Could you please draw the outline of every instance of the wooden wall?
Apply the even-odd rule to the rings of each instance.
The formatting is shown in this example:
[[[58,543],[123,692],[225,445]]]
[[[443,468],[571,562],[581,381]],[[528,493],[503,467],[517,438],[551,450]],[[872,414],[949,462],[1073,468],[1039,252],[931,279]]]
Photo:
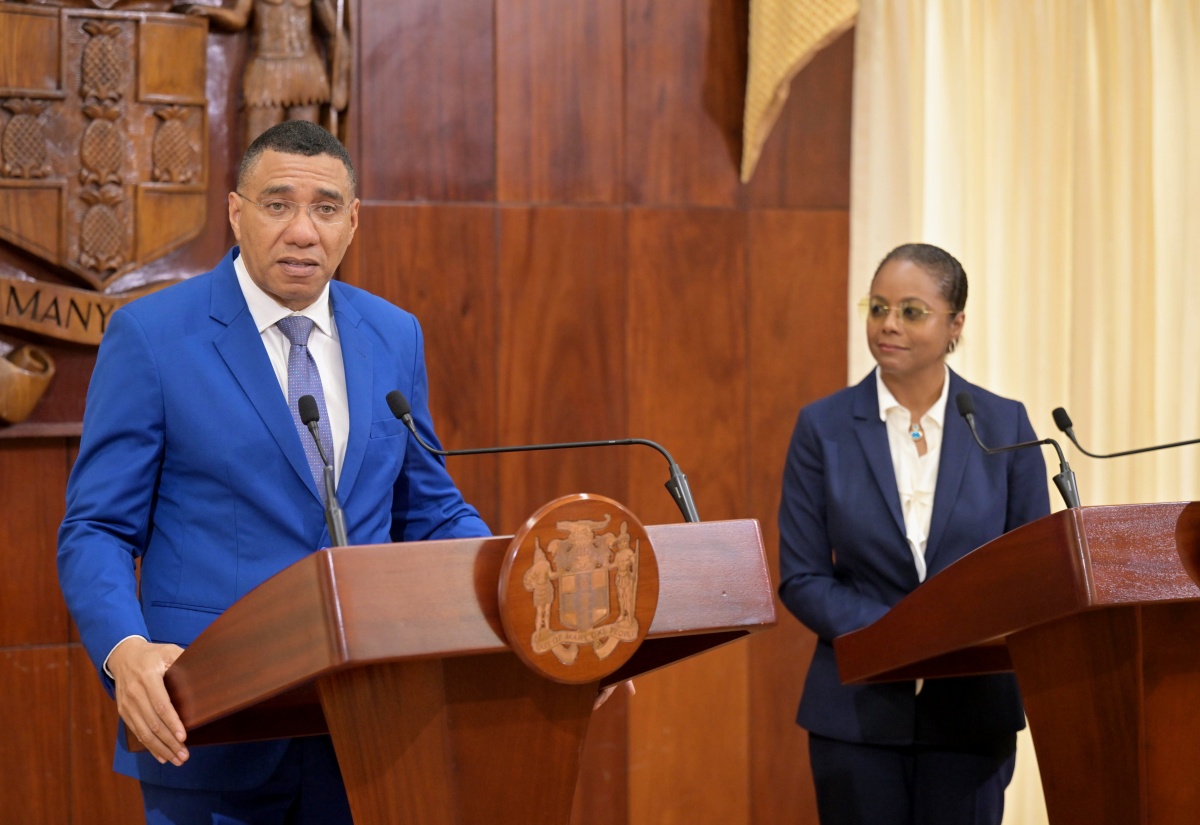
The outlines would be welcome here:
[[[350,142],[361,180],[362,223],[341,275],[414,311],[425,327],[435,417],[447,447],[635,436],[660,441],[687,473],[702,519],[758,517],[774,565],[778,489],[787,441],[798,406],[845,384],[852,34],[844,36],[800,74],[751,185],[737,180],[748,14],[743,0],[357,0],[358,71]],[[803,735],[792,722],[812,638],[781,610],[779,628],[640,679],[634,696],[616,695],[594,718],[574,822],[637,825],[814,822]],[[75,640],[54,579],[55,536],[74,444],[70,439],[0,439],[0,697],[0,806],[6,820],[36,823],[136,822],[137,786],[109,771],[115,713]],[[669,474],[662,457],[647,448],[627,448],[453,459],[450,470],[496,532],[511,533],[536,506],[560,494],[586,490],[615,496],[652,523],[681,520],[663,486]]]

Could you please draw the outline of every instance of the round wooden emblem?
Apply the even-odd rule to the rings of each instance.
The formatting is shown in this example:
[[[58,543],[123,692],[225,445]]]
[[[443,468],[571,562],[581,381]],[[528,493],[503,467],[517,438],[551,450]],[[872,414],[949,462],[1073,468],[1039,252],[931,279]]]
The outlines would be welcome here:
[[[499,584],[499,605],[502,624],[511,649],[533,670],[559,683],[577,684],[598,681],[628,661],[646,636],[657,606],[659,582],[657,561],[643,525],[626,507],[608,497],[578,493],[552,501],[533,514],[512,539],[503,564]]]

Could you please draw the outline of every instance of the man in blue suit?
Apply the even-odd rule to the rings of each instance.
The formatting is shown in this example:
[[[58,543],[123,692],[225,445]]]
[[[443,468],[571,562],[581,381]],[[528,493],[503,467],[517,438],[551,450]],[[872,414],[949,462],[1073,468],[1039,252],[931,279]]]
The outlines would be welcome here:
[[[291,120],[266,131],[248,148],[227,206],[237,244],[213,271],[141,299],[113,316],[101,346],[89,390],[79,454],[71,474],[58,554],[60,584],[84,645],[117,704],[121,724],[114,768],[141,781],[149,823],[330,823],[351,821],[345,793],[328,736],[189,750],[184,729],[165,689],[163,675],[185,646],[245,593],[305,555],[330,544],[319,472],[305,452],[314,450],[288,391],[299,356],[316,369],[324,439],[329,443],[350,545],[488,535],[488,528],[455,487],[441,460],[411,442],[384,400],[393,388],[405,393],[424,438],[436,444],[430,417],[422,335],[415,317],[377,297],[331,279],[359,225],[353,166],[344,147],[323,128]],[[136,755],[125,748],[125,729],[149,749]],[[298,345],[290,329],[312,330]],[[140,590],[133,563],[140,558]]]

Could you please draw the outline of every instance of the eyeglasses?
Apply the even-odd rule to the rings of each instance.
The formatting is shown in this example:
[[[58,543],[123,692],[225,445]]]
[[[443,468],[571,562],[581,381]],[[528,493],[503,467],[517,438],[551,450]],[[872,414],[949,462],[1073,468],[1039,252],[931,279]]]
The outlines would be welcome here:
[[[292,222],[304,209],[314,223],[324,225],[335,225],[344,221],[349,211],[349,206],[328,202],[320,202],[304,205],[289,200],[274,198],[261,202],[255,201],[236,191],[237,196],[259,208],[268,219],[282,223]]]
[[[941,311],[933,310],[922,303],[911,299],[907,299],[900,302],[895,308],[902,323],[909,325],[917,325],[925,322],[931,315],[958,315],[957,311]],[[859,302],[858,306],[864,317],[870,320],[881,322],[891,315],[893,309],[885,300],[875,297],[868,297]]]

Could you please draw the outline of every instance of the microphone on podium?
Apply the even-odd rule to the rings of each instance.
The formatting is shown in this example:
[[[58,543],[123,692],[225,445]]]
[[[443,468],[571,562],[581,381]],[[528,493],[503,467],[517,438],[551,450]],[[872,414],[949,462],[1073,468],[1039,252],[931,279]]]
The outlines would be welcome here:
[[[1084,454],[1090,457],[1103,459],[1119,457],[1200,443],[1200,439],[1194,439],[1104,454],[1091,453],[1080,444],[1074,432],[1072,421],[1064,408],[1058,407],[1052,411],[1053,419],[1060,430],[1065,433],[1078,449]]]
[[[687,522],[700,522],[686,478],[668,452],[660,445],[653,441],[642,439],[622,439],[595,441],[570,442],[450,450],[441,450],[425,442],[417,431],[411,412],[411,408],[403,393],[398,390],[392,390],[386,394],[386,401],[393,415],[404,423],[422,447],[429,452],[441,456],[454,456],[607,446],[634,445],[650,446],[664,456],[669,466],[670,477],[665,485]]]
[[[319,433],[320,414],[316,400],[313,395],[305,395],[298,398],[297,405],[301,421],[309,430],[316,444],[324,469],[324,481],[326,506],[325,511],[327,525],[334,546],[339,547],[348,546],[344,516],[336,497],[333,467],[322,445]]]
[[[1054,439],[1048,438],[992,448],[985,445],[976,431],[973,397],[967,392],[960,392],[956,397],[956,403],[959,413],[965,420],[976,442],[985,453],[990,455],[1035,446],[1052,445],[1057,452],[1060,464],[1060,473],[1054,476],[1053,480],[1068,508],[1076,508],[1080,506],[1079,496],[1075,476],[1068,463],[1060,446]]]

